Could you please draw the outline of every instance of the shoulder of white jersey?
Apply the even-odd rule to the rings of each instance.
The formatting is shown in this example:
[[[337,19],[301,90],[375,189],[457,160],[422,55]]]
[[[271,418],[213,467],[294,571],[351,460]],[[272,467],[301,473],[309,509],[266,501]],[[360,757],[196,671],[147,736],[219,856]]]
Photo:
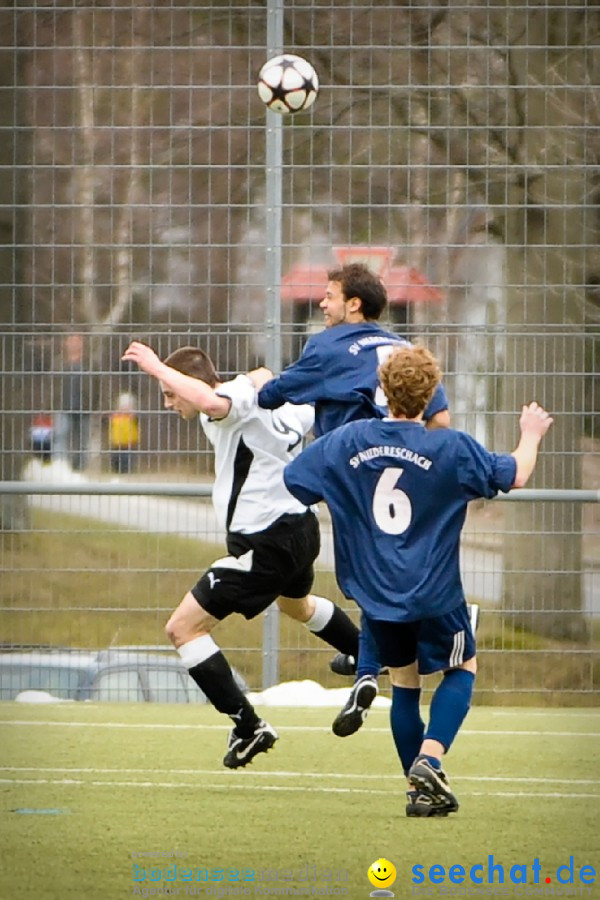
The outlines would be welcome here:
[[[284,420],[291,424],[297,423],[303,436],[310,431],[314,424],[315,417],[314,406],[307,404],[294,404],[286,402],[278,410]]]
[[[228,398],[231,402],[231,408],[228,416],[223,419],[214,421],[223,421],[245,418],[252,410],[256,405],[256,391],[254,385],[246,375],[239,375],[234,378],[219,385],[216,391],[217,395]]]

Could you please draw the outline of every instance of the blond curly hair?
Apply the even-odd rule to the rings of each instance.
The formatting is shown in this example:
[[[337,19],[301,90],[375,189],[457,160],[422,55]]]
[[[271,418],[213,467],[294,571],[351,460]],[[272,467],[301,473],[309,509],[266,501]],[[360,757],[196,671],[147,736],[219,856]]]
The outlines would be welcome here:
[[[435,356],[424,346],[416,345],[396,349],[378,369],[382,387],[388,402],[390,413],[395,417],[417,418],[426,408],[442,378],[441,369]]]

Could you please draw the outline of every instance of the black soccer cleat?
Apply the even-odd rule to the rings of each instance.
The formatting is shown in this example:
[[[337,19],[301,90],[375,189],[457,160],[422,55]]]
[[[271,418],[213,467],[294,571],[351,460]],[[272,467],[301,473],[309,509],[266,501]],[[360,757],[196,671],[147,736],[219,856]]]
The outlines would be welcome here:
[[[345,676],[356,677],[357,665],[355,657],[351,655],[338,652],[330,661],[329,666],[330,670],[336,674]],[[381,667],[379,671],[379,675],[388,673],[388,667]]]
[[[354,656],[338,652],[332,659],[329,664],[330,670],[336,674],[346,676],[350,676],[352,677],[356,675],[356,660]]]
[[[456,812],[459,807],[458,801],[450,789],[447,777],[443,769],[435,769],[425,756],[420,755],[415,760],[408,773],[408,778],[410,782],[417,791],[429,797],[434,804],[446,806],[447,812]]]
[[[452,810],[447,803],[434,803],[431,797],[416,790],[408,790],[406,796],[407,796],[406,813],[407,817],[446,817]]]
[[[247,738],[240,737],[234,728],[229,734],[227,752],[223,760],[224,766],[232,769],[247,766],[258,753],[266,752],[271,749],[278,738],[278,734],[273,727],[263,720],[259,720],[252,735]]]
[[[348,700],[333,722],[332,727],[333,733],[340,737],[352,735],[361,728],[367,716],[369,710],[378,692],[377,680],[371,675],[364,675],[354,685],[350,693]]]

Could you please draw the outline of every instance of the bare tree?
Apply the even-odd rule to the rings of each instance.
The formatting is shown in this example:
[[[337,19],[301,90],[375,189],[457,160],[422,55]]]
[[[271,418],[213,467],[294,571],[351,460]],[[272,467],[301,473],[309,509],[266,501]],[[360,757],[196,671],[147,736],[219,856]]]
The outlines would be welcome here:
[[[20,450],[26,445],[27,425],[18,411],[22,409],[24,388],[22,375],[24,351],[24,342],[15,333],[21,320],[23,304],[17,288],[20,278],[20,255],[14,250],[22,217],[20,210],[11,206],[16,196],[20,208],[26,199],[26,182],[19,171],[13,183],[6,176],[0,180],[0,321],[6,328],[0,343],[0,363],[3,375],[0,381],[0,401],[2,412],[2,437],[0,443],[0,480],[13,480],[18,478],[22,454],[13,450]],[[5,89],[0,92],[0,122],[4,139],[0,143],[0,163],[7,168],[12,165],[19,149],[16,137],[23,123],[20,117],[21,109],[14,101],[15,82],[22,76],[22,64],[6,51],[0,54],[0,84]],[[18,496],[0,495],[0,531],[19,531],[28,525],[28,509],[24,498]],[[15,34],[15,11],[12,4],[2,3],[0,10],[0,29],[4,35]]]
[[[313,5],[300,6],[286,21],[286,44],[312,56],[326,86],[310,117],[310,126],[284,128],[285,201],[289,210],[286,243],[293,248],[307,230],[330,236],[331,243],[387,243],[393,234],[401,260],[424,268],[449,288],[443,323],[450,330],[466,305],[458,271],[473,243],[500,245],[507,266],[501,299],[490,312],[503,341],[502,354],[489,342],[486,347],[502,442],[513,443],[503,427],[523,400],[534,396],[554,411],[558,421],[544,453],[538,484],[579,487],[580,403],[584,285],[600,267],[593,254],[598,239],[592,175],[600,151],[591,141],[598,114],[596,59],[590,47],[598,33],[598,11],[578,5],[509,6],[488,9],[475,2],[457,8],[439,5],[359,4],[319,7],[317,41]],[[264,3],[237,10],[222,4],[199,8],[192,4],[115,6],[99,4],[36,13],[35,45],[51,50],[53,65],[35,68],[33,56],[25,62],[35,167],[28,241],[37,251],[24,259],[24,307],[34,322],[76,322],[105,332],[125,323],[191,325],[211,335],[213,352],[231,320],[230,292],[239,268],[239,241],[250,218],[259,231],[264,224],[263,115],[251,80],[261,61],[265,29]],[[514,504],[505,543],[506,609],[519,609],[520,620],[555,634],[581,633],[581,518],[577,508],[547,504],[536,512]],[[53,46],[56,25],[73,36],[72,47]],[[65,82],[52,104],[42,103],[55,79]],[[458,334],[451,350],[459,358],[470,342]],[[529,527],[540,533],[525,550],[520,535]],[[76,111],[75,129],[63,128],[72,100]],[[225,368],[234,365],[234,346],[221,356]],[[24,11],[21,23],[31,29],[32,13]],[[561,372],[550,371],[549,358],[558,359]],[[512,374],[494,370],[501,358]],[[44,237],[50,232],[56,236],[55,248]],[[437,308],[423,325],[440,318]]]
[[[585,52],[591,24],[599,25],[598,13],[589,19],[584,9],[574,6],[569,9],[535,9],[527,19],[527,28],[513,29],[507,61],[514,93],[515,137],[507,148],[516,174],[508,183],[506,208],[496,221],[507,245],[508,319],[511,326],[509,372],[504,382],[504,407],[509,410],[531,396],[553,411],[556,423],[535,482],[548,487],[581,488],[581,444],[583,425],[585,286],[590,273],[599,271],[597,212],[594,208],[592,174],[600,159],[600,146],[593,144],[594,127],[600,123],[593,87],[593,54]],[[550,504],[509,507],[505,540],[505,608],[518,611],[516,621],[552,636],[581,638],[585,633],[582,606],[582,505]]]
[[[552,410],[557,422],[543,455],[535,483],[550,487],[581,487],[581,459],[585,286],[599,276],[597,202],[600,148],[593,138],[599,123],[597,85],[598,58],[592,48],[599,32],[599,12],[575,3],[559,8],[541,4],[527,9],[515,2],[506,9],[484,9],[476,3],[450,10],[447,6],[373,11],[367,22],[371,36],[387,26],[392,34],[409,35],[410,45],[378,51],[377,61],[366,67],[371,84],[379,83],[378,73],[394,67],[398,88],[387,101],[372,87],[362,120],[360,102],[365,90],[353,90],[351,110],[340,104],[334,111],[333,120],[352,123],[347,138],[340,138],[333,149],[333,163],[346,164],[349,159],[371,162],[368,184],[351,175],[350,204],[364,208],[378,196],[390,203],[390,185],[405,216],[397,221],[407,256],[434,271],[437,281],[448,286],[447,324],[464,319],[455,318],[463,294],[458,273],[462,255],[477,242],[501,245],[505,262],[504,302],[491,311],[503,352],[489,343],[484,367],[493,374],[498,361],[504,364],[493,384],[493,397],[498,406],[497,444],[510,448],[516,437],[510,424],[522,403],[534,398]],[[516,622],[557,637],[581,637],[586,633],[582,611],[582,510],[579,504],[509,505],[504,546],[504,603]],[[467,333],[456,336],[455,356],[473,360]],[[350,209],[343,220],[352,239],[359,239],[366,222],[353,220]],[[360,50],[340,64],[340,78],[349,77],[344,64],[361,71]],[[388,147],[397,139],[396,156],[412,161],[407,168],[390,161]],[[389,221],[377,224],[374,217],[369,233],[372,241],[389,228]],[[439,321],[438,309],[423,313],[422,322]],[[371,120],[378,128],[363,133],[360,125]],[[395,138],[403,125],[408,129],[408,138]]]
[[[505,247],[506,275],[505,366],[498,395],[504,415],[499,418],[498,437],[508,448],[516,437],[509,424],[522,403],[534,398],[551,409],[557,421],[538,470],[535,484],[551,487],[581,487],[581,442],[583,422],[580,399],[583,395],[583,331],[586,281],[598,269],[598,217],[593,205],[593,174],[600,159],[600,149],[592,136],[599,123],[597,98],[593,92],[595,60],[590,31],[598,35],[599,17],[575,4],[568,8],[532,7],[525,18],[521,4],[514,4],[511,13],[482,11],[474,7],[437,21],[428,68],[435,82],[422,96],[422,104],[438,111],[431,125],[447,124],[447,131],[438,129],[430,136],[441,154],[467,175],[462,202],[468,206],[470,196],[487,207],[488,229]],[[508,506],[504,547],[504,605],[516,622],[552,636],[577,638],[586,634],[582,610],[582,506],[555,503]],[[450,84],[453,88],[435,103],[436,84]]]

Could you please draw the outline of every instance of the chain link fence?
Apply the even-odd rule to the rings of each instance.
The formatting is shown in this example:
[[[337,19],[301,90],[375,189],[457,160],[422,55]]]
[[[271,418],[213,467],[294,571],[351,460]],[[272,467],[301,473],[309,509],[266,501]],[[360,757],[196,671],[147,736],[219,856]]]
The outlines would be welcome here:
[[[205,495],[212,478],[212,457],[199,429],[162,413],[156,385],[120,361],[130,338],[148,341],[162,356],[187,343],[203,346],[225,377],[266,361],[277,368],[296,358],[308,333],[322,327],[318,306],[329,267],[344,259],[364,259],[380,273],[388,288],[390,328],[431,345],[442,361],[454,424],[500,452],[513,449],[520,405],[535,398],[556,417],[531,485],[534,489],[588,491],[570,499],[472,504],[463,540],[463,573],[469,600],[481,603],[479,700],[483,701],[597,703],[600,596],[600,515],[591,493],[600,487],[599,379],[600,345],[598,10],[586,4],[415,5],[270,1],[265,3],[4,5],[0,8],[0,351],[2,408],[0,476],[3,482],[96,488],[86,495],[0,493],[0,640],[4,647],[166,646],[162,627],[170,611],[223,544]],[[221,627],[217,638],[254,688],[264,682],[265,658],[278,650],[278,677],[338,684],[327,668],[329,653],[294,623],[277,622],[277,640],[264,650],[263,623],[230,621]],[[286,118],[266,111],[256,92],[256,76],[265,59],[283,49],[305,56],[317,70],[322,89],[312,110]],[[337,600],[326,511],[322,512],[324,544],[316,590]],[[134,496],[124,492],[134,484],[199,485],[198,497]]]

